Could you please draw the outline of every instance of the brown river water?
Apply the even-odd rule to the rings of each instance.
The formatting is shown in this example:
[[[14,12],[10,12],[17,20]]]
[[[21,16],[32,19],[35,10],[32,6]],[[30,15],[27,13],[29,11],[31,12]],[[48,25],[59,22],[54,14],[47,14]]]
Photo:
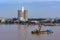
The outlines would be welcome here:
[[[42,29],[40,30],[52,29],[53,31],[53,33],[51,34],[44,33],[40,34],[31,34],[31,31],[37,29],[38,29],[38,25],[31,25],[27,26],[29,25],[24,25],[12,24],[8,25],[10,24],[4,25],[6,24],[0,24],[0,40],[60,40],[60,26],[42,26]]]

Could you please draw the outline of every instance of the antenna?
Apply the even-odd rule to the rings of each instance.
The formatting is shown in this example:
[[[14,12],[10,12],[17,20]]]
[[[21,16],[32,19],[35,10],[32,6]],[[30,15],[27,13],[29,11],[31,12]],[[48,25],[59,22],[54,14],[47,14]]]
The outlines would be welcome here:
[[[24,7],[22,5],[22,12],[24,12]]]
[[[18,1],[18,10],[20,10],[20,3]]]
[[[22,12],[24,12],[24,6],[22,1],[22,10],[21,8]]]

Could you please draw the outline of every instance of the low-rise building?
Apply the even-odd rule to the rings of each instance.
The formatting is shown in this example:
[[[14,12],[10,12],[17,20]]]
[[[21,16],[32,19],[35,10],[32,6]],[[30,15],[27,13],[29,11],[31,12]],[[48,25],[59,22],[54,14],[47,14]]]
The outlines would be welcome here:
[[[2,17],[0,17],[0,23],[6,22],[4,21],[6,20]]]

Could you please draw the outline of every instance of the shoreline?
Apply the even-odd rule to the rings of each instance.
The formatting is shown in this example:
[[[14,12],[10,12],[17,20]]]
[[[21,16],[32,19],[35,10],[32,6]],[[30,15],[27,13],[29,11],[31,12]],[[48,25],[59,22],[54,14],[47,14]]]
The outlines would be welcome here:
[[[23,25],[37,25],[48,26],[60,26],[60,23],[54,23],[56,24],[50,23],[38,23],[34,24],[22,23],[0,23],[0,25],[3,24],[9,25],[8,24],[10,25],[11,24]]]

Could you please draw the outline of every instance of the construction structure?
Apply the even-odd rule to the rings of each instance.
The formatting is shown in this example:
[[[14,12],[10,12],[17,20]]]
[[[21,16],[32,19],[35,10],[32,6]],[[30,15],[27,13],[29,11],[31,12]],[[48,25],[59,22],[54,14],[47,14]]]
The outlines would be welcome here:
[[[25,21],[28,21],[28,10],[24,10],[24,17]]]
[[[28,10],[25,10],[23,6],[21,10],[18,10],[18,20],[24,21],[28,21]]]

